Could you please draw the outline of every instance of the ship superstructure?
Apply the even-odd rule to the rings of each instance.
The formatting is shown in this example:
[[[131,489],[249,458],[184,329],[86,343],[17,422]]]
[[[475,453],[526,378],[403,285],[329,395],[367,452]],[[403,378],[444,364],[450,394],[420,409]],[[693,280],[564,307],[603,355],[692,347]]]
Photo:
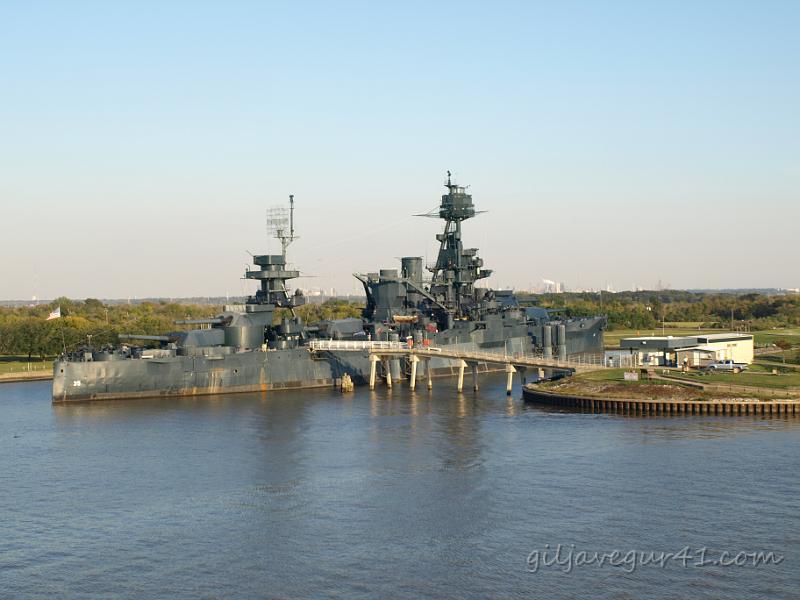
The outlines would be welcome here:
[[[520,351],[562,358],[575,354],[602,352],[605,321],[603,317],[563,318],[556,312],[537,306],[528,295],[520,296],[508,290],[495,290],[475,285],[492,274],[492,270],[485,268],[476,248],[465,248],[462,239],[462,223],[478,214],[467,189],[454,183],[448,170],[446,182],[447,193],[442,195],[438,210],[417,216],[438,218],[444,221],[443,231],[435,236],[440,245],[436,261],[426,269],[431,277],[424,278],[423,258],[411,256],[401,258],[400,269],[382,269],[377,272],[355,275],[363,285],[367,299],[363,316],[367,330],[378,340],[386,331],[416,343],[431,341],[444,344],[463,343],[477,343],[484,347],[503,347],[506,341],[526,334],[529,343]]]

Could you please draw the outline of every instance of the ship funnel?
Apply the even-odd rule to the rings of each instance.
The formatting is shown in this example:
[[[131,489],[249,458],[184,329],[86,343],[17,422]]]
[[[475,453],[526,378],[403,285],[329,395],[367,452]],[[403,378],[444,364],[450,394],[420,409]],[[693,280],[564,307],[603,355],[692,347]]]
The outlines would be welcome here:
[[[423,261],[422,257],[402,257],[401,262],[402,276],[417,286],[422,286],[423,268]]]

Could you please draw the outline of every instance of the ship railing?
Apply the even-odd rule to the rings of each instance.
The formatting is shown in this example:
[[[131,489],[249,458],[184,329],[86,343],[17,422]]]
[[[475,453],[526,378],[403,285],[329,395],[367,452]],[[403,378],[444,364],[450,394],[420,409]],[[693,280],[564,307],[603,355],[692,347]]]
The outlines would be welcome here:
[[[403,350],[408,349],[408,345],[404,342],[396,341],[379,341],[357,340],[311,340],[308,345],[310,349],[314,351],[355,350]]]

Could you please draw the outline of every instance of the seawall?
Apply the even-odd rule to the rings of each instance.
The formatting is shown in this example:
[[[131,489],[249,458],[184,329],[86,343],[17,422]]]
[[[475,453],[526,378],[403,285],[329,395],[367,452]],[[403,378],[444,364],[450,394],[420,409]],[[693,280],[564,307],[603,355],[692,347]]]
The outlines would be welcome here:
[[[523,387],[523,398],[527,401],[561,407],[594,412],[605,412],[636,415],[787,415],[800,416],[800,400],[794,399],[760,401],[747,399],[699,400],[678,400],[601,398],[557,393],[536,389],[535,384],[529,384]]]

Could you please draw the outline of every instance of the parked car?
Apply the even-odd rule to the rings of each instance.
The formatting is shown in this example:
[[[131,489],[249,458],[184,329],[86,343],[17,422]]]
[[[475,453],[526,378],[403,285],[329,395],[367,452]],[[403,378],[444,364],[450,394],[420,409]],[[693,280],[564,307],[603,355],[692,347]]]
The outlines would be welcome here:
[[[738,373],[744,370],[749,366],[745,363],[738,363],[731,360],[720,360],[709,364],[703,369],[707,372],[729,372]]]

